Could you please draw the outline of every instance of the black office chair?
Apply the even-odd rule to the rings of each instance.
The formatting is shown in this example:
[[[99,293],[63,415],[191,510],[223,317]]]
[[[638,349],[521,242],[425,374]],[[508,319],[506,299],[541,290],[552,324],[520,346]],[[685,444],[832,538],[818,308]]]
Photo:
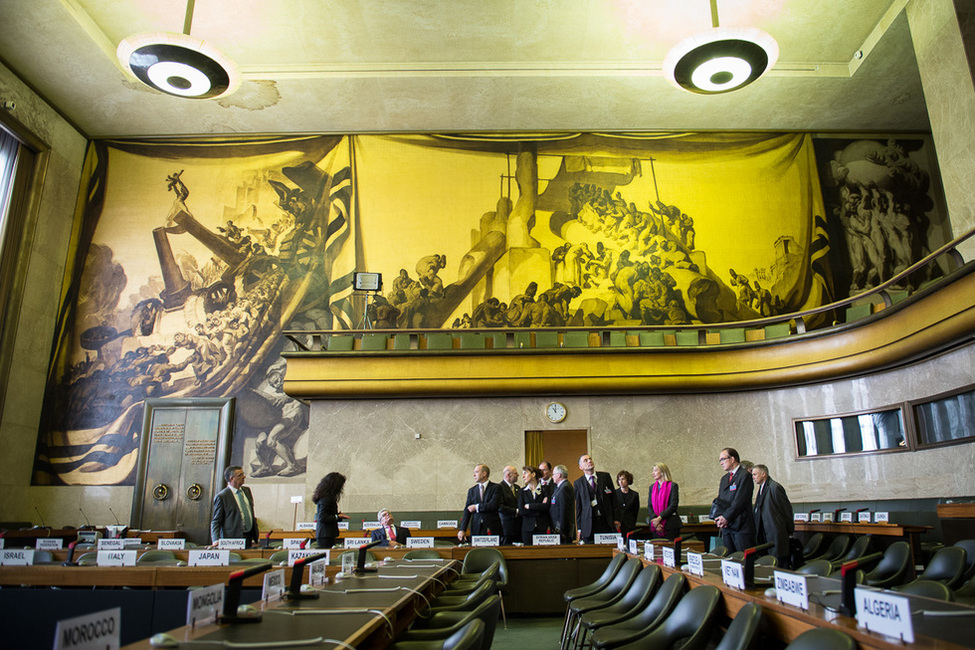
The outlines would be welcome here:
[[[756,633],[761,620],[762,608],[754,603],[745,603],[735,616],[732,622],[714,650],[750,650],[754,642]]]
[[[730,552],[728,548],[722,545],[723,546],[717,546],[709,552],[710,554],[715,555],[719,557],[727,557]]]
[[[975,575],[960,587],[954,591],[954,597],[956,602],[971,606],[975,606]]]
[[[80,556],[76,560],[79,566],[95,566],[97,563],[97,551],[90,551],[84,553]]]
[[[961,540],[952,545],[965,549],[966,553],[966,560],[967,566],[964,572],[962,580],[963,582],[975,577],[975,539],[968,539],[964,540]]]
[[[500,596],[492,595],[471,611],[441,612],[425,619],[417,619],[417,626],[410,630],[402,637],[400,641],[431,641],[444,640],[453,635],[473,620],[481,620],[485,626],[481,648],[485,650],[489,650],[494,638],[498,620],[500,616]]]
[[[707,646],[713,627],[718,605],[721,600],[721,592],[717,587],[706,585],[692,589],[683,597],[663,622],[650,633],[631,643],[622,646],[619,650],[667,650],[677,646],[683,650],[702,650]]]
[[[765,555],[756,559],[755,564],[757,566],[765,566],[778,567],[778,559],[773,555]]]
[[[611,606],[620,600],[630,587],[643,567],[641,561],[635,558],[629,558],[607,587],[591,596],[573,600],[570,604],[569,632],[563,641],[562,648],[568,648],[574,640],[578,631],[580,617],[587,612]]]
[[[631,619],[612,625],[604,626],[594,631],[590,636],[591,647],[597,650],[605,650],[618,647],[635,641],[649,633],[663,622],[681,598],[686,584],[686,578],[681,574],[675,573],[666,579],[646,608]]]
[[[799,573],[810,575],[815,575],[824,577],[828,577],[832,572],[832,566],[829,561],[822,559],[815,560],[812,560],[795,570]]]
[[[809,538],[803,548],[803,558],[812,558],[821,550],[825,538],[823,534],[817,532]]]
[[[580,624],[572,647],[580,647],[586,644],[587,637],[593,630],[603,626],[615,624],[630,618],[645,608],[655,593],[661,582],[661,569],[655,563],[642,568],[634,581],[622,598],[613,605],[585,613],[580,618]]]
[[[821,627],[808,630],[800,635],[786,647],[786,650],[856,650],[857,645],[853,638],[841,631],[830,628]]]
[[[849,535],[841,534],[836,537],[824,553],[811,559],[819,559],[826,560],[831,562],[843,556],[849,549],[851,542]]]
[[[176,555],[172,551],[155,549],[146,551],[139,556],[136,561],[137,565],[153,564],[158,563],[170,563],[174,564],[178,561]]]
[[[498,549],[489,547],[472,548],[465,556],[462,566],[460,579],[465,579],[481,573],[495,563],[499,563],[499,576],[496,581],[498,593],[501,598],[502,623],[506,629],[506,618],[503,596],[508,584],[509,574],[504,556]]]
[[[740,562],[744,560],[744,551],[737,551],[731,553],[727,557],[728,560],[736,561]]]
[[[480,584],[486,581],[500,582],[500,564],[496,562],[483,572],[475,579],[458,579],[447,585],[445,595],[460,595],[463,593],[468,593],[480,586]]]
[[[289,555],[289,550],[283,549],[274,552],[268,559],[273,565],[283,563],[287,563]]]
[[[872,540],[870,535],[862,535],[856,539],[845,555],[837,559],[831,560],[834,571],[840,568],[844,563],[852,561],[865,556]]]
[[[606,587],[616,575],[625,562],[628,557],[624,554],[616,554],[610,561],[599,578],[591,584],[568,590],[564,593],[563,598],[567,604],[560,645],[564,645],[567,639],[571,611],[569,608],[569,603],[576,599],[590,596],[606,588]]]
[[[406,560],[440,559],[442,559],[438,551],[428,548],[423,549],[411,549],[406,552],[403,557]]]
[[[400,641],[388,647],[392,650],[478,650],[483,647],[484,623],[480,620],[472,620],[462,628],[443,641]]]
[[[909,583],[892,587],[892,590],[917,596],[946,601],[950,602],[954,601],[954,596],[951,589],[941,582],[919,578]]]
[[[918,580],[932,580],[944,583],[950,589],[960,584],[967,565],[967,555],[965,549],[959,546],[943,547],[934,555],[922,574],[918,576]]]
[[[897,541],[890,545],[886,550],[883,557],[875,568],[866,575],[866,585],[882,588],[889,588],[903,583],[907,577],[910,566],[911,553],[909,544],[904,541]]]

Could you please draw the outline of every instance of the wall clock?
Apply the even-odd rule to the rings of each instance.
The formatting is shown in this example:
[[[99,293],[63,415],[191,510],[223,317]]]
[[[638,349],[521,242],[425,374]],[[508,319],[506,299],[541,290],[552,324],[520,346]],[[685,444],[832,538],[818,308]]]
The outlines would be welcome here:
[[[567,410],[565,406],[558,402],[551,402],[546,408],[546,414],[549,420],[554,423],[562,422],[567,417]]]

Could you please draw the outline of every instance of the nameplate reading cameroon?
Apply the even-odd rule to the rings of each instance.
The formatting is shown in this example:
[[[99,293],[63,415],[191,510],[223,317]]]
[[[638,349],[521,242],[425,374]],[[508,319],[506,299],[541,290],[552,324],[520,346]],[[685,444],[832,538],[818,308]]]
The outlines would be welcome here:
[[[808,610],[809,606],[809,599],[808,578],[806,575],[777,570],[773,572],[776,599],[783,603],[797,607],[803,610]]]

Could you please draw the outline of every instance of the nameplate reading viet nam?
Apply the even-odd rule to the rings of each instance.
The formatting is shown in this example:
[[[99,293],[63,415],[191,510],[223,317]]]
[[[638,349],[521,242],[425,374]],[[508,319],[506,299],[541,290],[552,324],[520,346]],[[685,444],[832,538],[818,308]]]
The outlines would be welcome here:
[[[288,566],[293,567],[296,561],[309,556],[318,554],[322,552],[322,549],[288,549]],[[325,559],[327,560],[329,556],[329,552],[328,550],[323,552],[327,554]]]
[[[406,548],[434,548],[434,537],[411,537],[406,539]]]
[[[471,545],[475,547],[488,546],[498,546],[500,543],[500,538],[496,535],[476,535],[471,537]]]
[[[744,591],[745,587],[743,565],[737,562],[722,559],[721,566],[723,582],[727,585]]]
[[[96,550],[120,550],[124,549],[125,543],[125,539],[119,538],[103,539],[98,539]]]
[[[217,548],[221,550],[242,550],[246,548],[246,539],[242,538],[220,538],[217,543]]]
[[[857,609],[856,617],[859,625],[865,627],[870,631],[901,639],[907,643],[914,643],[914,634],[909,600],[905,597],[857,587],[854,592]]]
[[[179,538],[159,538],[157,541],[157,548],[161,550],[183,550],[185,547],[185,539]]]
[[[188,566],[229,566],[229,551],[225,550],[200,550],[192,549],[188,551]]]
[[[59,621],[56,625],[54,650],[118,650],[120,646],[121,607],[111,609]]]
[[[556,545],[560,544],[560,536],[557,534],[541,534],[541,535],[532,535],[533,545],[537,546]]]
[[[223,609],[224,591],[223,583],[190,591],[188,599],[186,625],[193,627],[197,624],[207,623],[215,619]]]
[[[61,550],[63,547],[63,539],[59,538],[37,538],[35,548],[38,550]]]
[[[804,610],[808,610],[809,606],[809,600],[808,577],[805,575],[776,570],[773,573],[776,599],[783,603],[797,607]]]
[[[457,520],[437,520],[437,529],[457,529]]]
[[[662,546],[661,549],[663,562],[664,566],[671,568],[676,568],[676,562],[674,548],[666,546]]]
[[[270,571],[264,574],[261,600],[266,601],[277,599],[281,596],[285,589],[285,573],[283,569],[279,569],[274,571]]]
[[[133,550],[99,550],[96,556],[96,566],[136,566],[137,551]]]
[[[0,552],[0,565],[11,566],[22,566],[33,565],[34,561],[34,549],[5,549]]]
[[[618,546],[621,536],[617,533],[600,533],[594,535],[594,544],[604,544]]]
[[[702,554],[693,552],[687,552],[688,568],[689,572],[695,575],[702,576],[704,575],[704,571],[703,558]]]

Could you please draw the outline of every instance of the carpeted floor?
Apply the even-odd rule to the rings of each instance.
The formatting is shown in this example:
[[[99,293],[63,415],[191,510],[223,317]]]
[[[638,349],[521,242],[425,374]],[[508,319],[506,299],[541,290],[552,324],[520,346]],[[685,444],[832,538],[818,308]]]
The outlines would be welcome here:
[[[563,623],[563,617],[515,617],[509,616],[506,630],[499,620],[492,646],[499,649],[506,648],[532,648],[537,650],[554,649],[558,647]]]

